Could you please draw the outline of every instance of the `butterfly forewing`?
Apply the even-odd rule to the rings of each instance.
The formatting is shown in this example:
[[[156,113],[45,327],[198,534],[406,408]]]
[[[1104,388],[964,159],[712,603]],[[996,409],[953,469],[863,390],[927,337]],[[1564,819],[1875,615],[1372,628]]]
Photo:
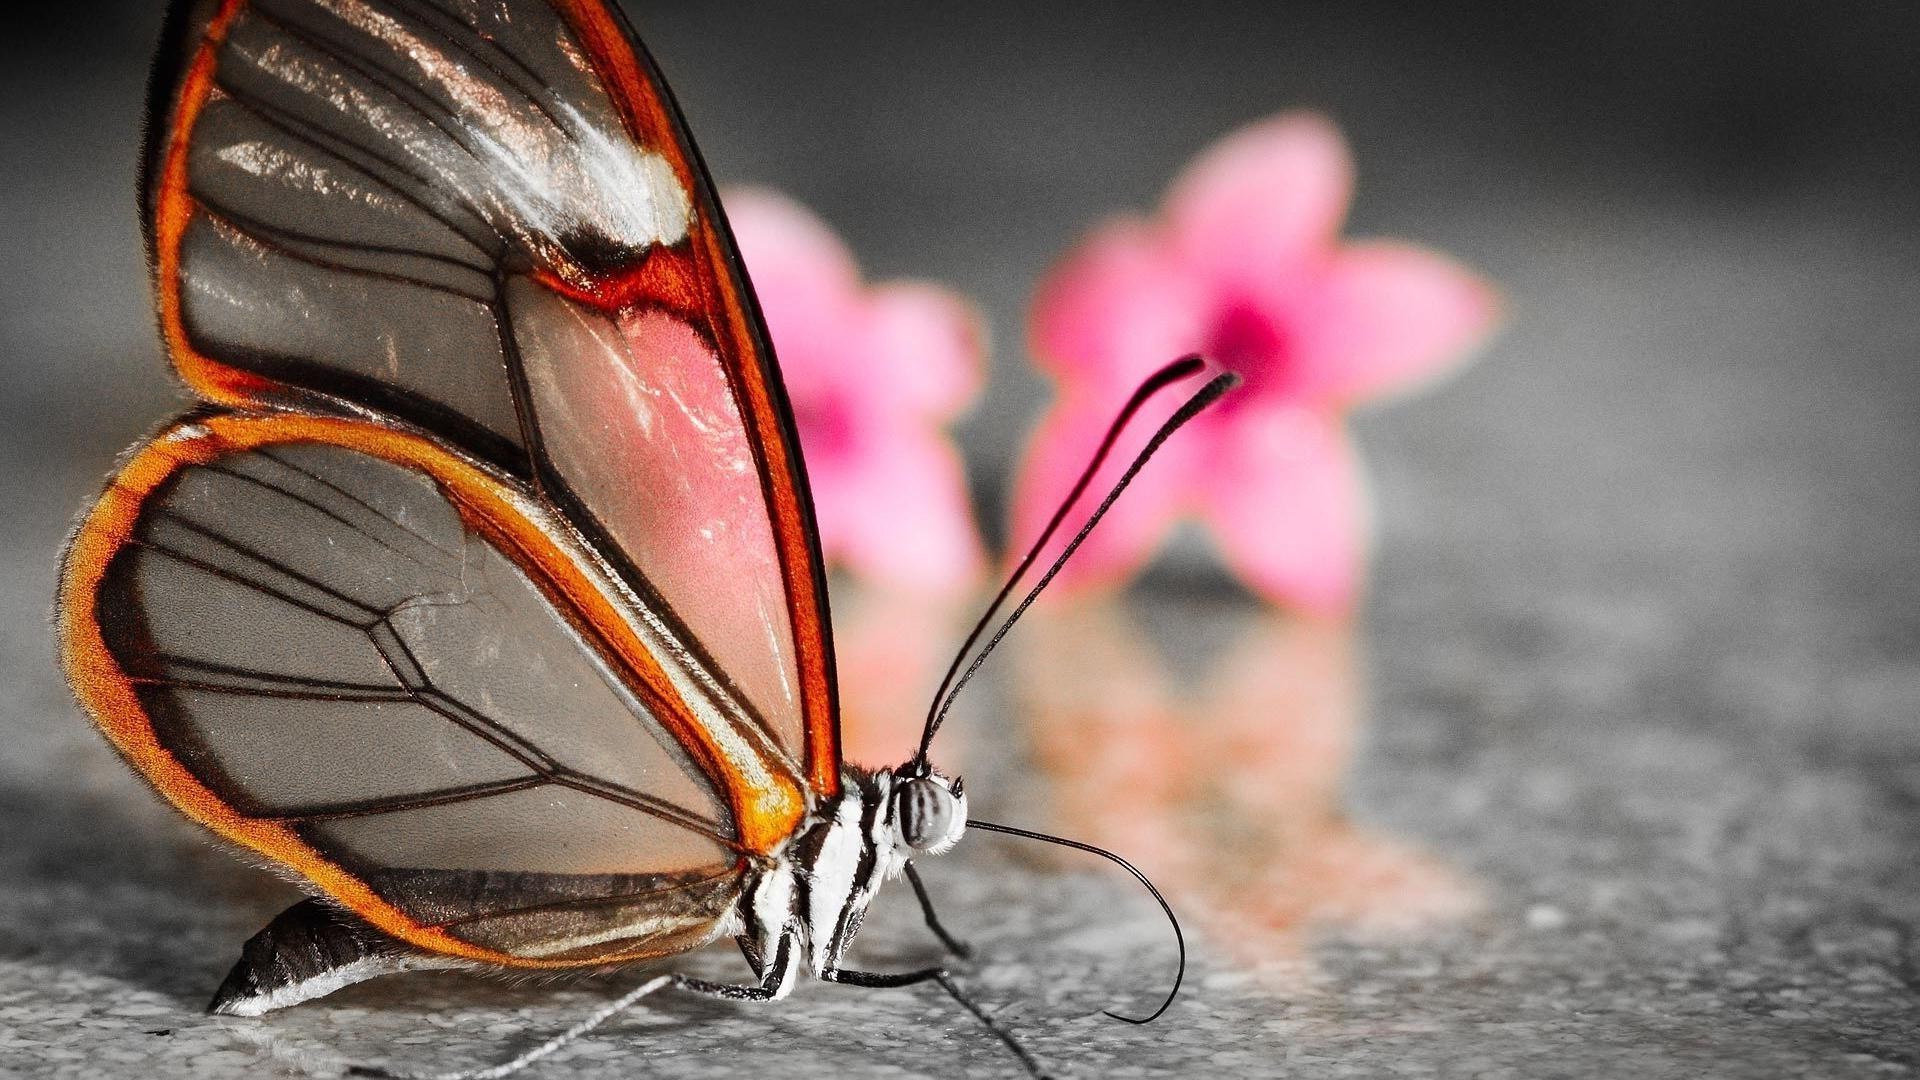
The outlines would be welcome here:
[[[684,320],[654,309],[608,314],[557,295],[529,280],[512,284],[508,298],[533,413],[541,422],[544,457],[661,597],[681,615],[784,746],[793,748],[796,766],[806,743],[797,686],[793,681],[793,644],[760,477],[722,367],[707,341]]]
[[[811,516],[778,378],[712,193],[665,90],[617,16],[595,2],[463,3],[445,0],[252,0],[207,6],[185,26],[180,74],[158,92],[147,196],[163,327],[177,366],[196,390],[223,404],[348,411],[405,422],[512,477],[582,534],[700,672],[714,701],[762,724],[791,768],[823,796],[839,785],[829,647]]]
[[[391,933],[434,950],[513,964],[603,962],[680,950],[707,939],[735,901],[748,855],[765,842],[718,760],[752,763],[765,736],[685,701],[695,682],[652,661],[665,649],[604,636],[610,624],[621,596],[582,553],[566,551],[506,485],[421,439],[346,420],[214,416],[174,428],[138,453],[83,525],[69,558],[61,626],[73,680],[118,747],[175,803],[218,831],[290,865]],[[745,790],[778,787],[777,777],[749,776]]]

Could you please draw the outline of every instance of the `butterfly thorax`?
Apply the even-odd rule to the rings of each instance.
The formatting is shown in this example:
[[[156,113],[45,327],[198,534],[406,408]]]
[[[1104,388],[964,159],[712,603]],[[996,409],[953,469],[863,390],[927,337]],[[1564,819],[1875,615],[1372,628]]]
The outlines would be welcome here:
[[[843,769],[841,794],[819,806],[810,821],[754,880],[741,899],[742,940],[765,974],[769,967],[784,969],[779,983],[787,988],[802,970],[824,978],[837,971],[875,896],[885,882],[900,875],[913,855],[945,850],[958,840],[965,823],[964,799],[946,794],[955,809],[936,846],[911,846],[901,828],[901,810],[920,785],[932,784],[949,793],[952,785],[943,777],[902,779],[892,770],[868,771],[850,766]]]

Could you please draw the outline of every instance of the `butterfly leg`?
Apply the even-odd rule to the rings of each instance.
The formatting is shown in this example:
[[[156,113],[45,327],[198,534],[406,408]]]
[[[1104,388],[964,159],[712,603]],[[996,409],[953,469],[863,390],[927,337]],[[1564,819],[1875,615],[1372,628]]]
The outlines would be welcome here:
[[[763,962],[759,946],[751,936],[744,934],[736,936],[736,942],[745,960],[756,977],[764,977]]]
[[[945,970],[940,968],[928,968],[905,973],[874,973],[842,969],[820,974],[821,980],[846,985],[880,988],[902,987],[928,981],[936,982],[984,1028],[1004,1045],[1019,1061],[1028,1074],[1036,1080],[1047,1080],[1048,1075],[1034,1058],[1009,1031],[999,1024],[963,991]]]
[[[352,1066],[348,1075],[384,1078],[388,1080],[503,1080],[573,1043],[654,993],[670,989],[734,1001],[770,1001],[785,995],[795,976],[798,942],[790,932],[781,937],[757,984],[733,984],[708,981],[681,974],[662,974],[649,979],[570,1027],[509,1061],[480,1069],[431,1074],[400,1072],[369,1066]],[[758,950],[744,950],[750,963],[760,969]]]
[[[912,863],[908,862],[903,870],[919,902],[925,922],[928,928],[952,954],[962,959],[971,959],[974,953],[970,945],[954,936],[943,926],[936,913],[929,893]]]
[[[928,981],[941,981],[947,979],[947,972],[941,968],[927,968],[903,973],[879,973],[842,969],[820,974],[821,981],[868,988],[896,988],[914,985]]]

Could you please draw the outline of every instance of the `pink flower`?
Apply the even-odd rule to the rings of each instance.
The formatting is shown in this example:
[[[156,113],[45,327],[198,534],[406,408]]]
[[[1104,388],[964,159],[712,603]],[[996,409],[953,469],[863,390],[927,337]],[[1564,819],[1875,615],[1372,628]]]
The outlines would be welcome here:
[[[961,298],[934,286],[914,283],[864,284],[850,252],[821,221],[783,196],[751,188],[726,191],[724,204],[773,338],[799,429],[826,559],[873,583],[896,588],[945,592],[966,588],[983,566],[960,458],[942,428],[969,404],[980,385],[983,349],[981,324]]]
[[[1434,376],[1456,364],[1487,335],[1496,318],[1497,294],[1488,284],[1444,256],[1392,240],[1342,243],[1338,233],[1352,190],[1352,164],[1340,133],[1322,117],[1291,113],[1244,128],[1208,150],[1174,183],[1157,220],[1119,219],[1099,229],[1041,284],[1032,321],[1032,349],[1062,390],[1027,452],[1016,486],[1015,537],[1035,536],[1131,388],[1155,368],[1193,351],[1241,375],[1245,384],[1169,442],[1061,576],[1067,585],[1117,584],[1143,565],[1178,519],[1195,516],[1208,525],[1226,561],[1253,589],[1274,600],[1326,616],[1349,611],[1363,575],[1366,513],[1357,460],[1344,430],[1343,414],[1354,405]],[[1094,488],[1101,492],[1125,462],[1115,462]]]

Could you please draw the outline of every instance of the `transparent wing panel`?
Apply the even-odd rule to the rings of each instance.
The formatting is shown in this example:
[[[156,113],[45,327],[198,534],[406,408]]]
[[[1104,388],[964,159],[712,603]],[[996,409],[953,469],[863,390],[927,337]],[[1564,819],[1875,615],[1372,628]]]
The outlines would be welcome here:
[[[161,244],[176,251],[179,303],[186,343],[219,366],[396,412],[523,474],[532,472],[500,288],[508,275],[536,270],[577,286],[687,240],[693,215],[691,191],[665,155],[635,142],[572,30],[544,3],[461,4],[411,0],[251,0],[225,19],[210,50],[211,78],[184,86],[176,169],[162,168],[154,198],[183,221]]]
[[[511,284],[508,304],[546,454],[583,502],[646,575],[650,582],[798,763],[804,746],[785,591],[753,453],[720,362],[705,339],[672,315],[652,311],[609,316],[522,280]]]
[[[287,824],[326,857],[358,874],[400,911],[478,943],[504,942],[527,955],[555,956],[699,929],[718,895],[737,888],[738,846],[726,799],[518,566],[468,528],[439,486],[424,474],[339,446],[295,443],[238,451],[180,469],[145,498],[125,543],[107,566],[95,604],[107,648],[133,683],[159,745],[225,804],[250,818]],[[638,894],[655,892],[666,907],[646,914]]]

